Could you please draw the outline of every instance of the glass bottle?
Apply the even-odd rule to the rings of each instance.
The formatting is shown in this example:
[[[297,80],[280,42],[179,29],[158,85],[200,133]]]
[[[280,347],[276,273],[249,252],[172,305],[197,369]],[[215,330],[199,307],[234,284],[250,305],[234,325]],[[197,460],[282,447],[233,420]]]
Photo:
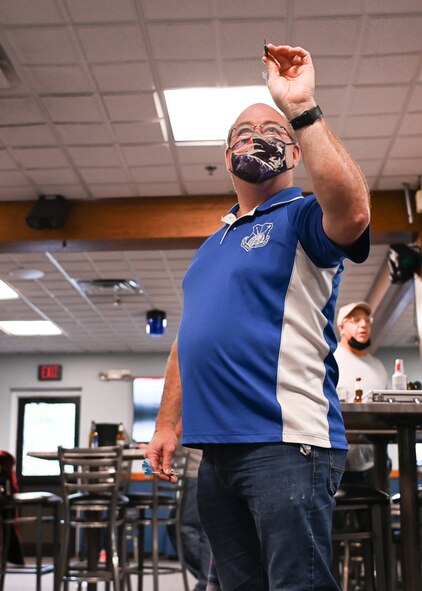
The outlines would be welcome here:
[[[116,439],[116,445],[119,445],[124,446],[125,444],[125,436],[124,427],[122,422],[120,422],[118,426],[118,429]]]
[[[355,380],[355,394],[354,403],[358,403],[362,402],[363,391],[362,386],[362,382],[361,377],[356,377]]]
[[[98,433],[96,427],[96,423],[95,421],[91,421],[91,427],[89,435],[89,447],[91,448],[98,447],[99,443]]]
[[[402,359],[395,359],[395,365],[394,372],[392,376],[392,390],[407,390],[407,376],[404,372],[404,365]]]

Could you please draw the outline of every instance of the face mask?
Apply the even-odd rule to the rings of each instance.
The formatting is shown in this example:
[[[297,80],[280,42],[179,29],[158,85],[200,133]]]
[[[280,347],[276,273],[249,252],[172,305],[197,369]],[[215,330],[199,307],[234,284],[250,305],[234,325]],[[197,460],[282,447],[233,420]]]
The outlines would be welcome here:
[[[286,161],[286,145],[294,145],[294,142],[287,143],[278,138],[272,137],[263,137],[256,135],[246,140],[238,140],[231,149],[232,151],[231,161],[232,167],[232,173],[239,178],[248,182],[256,184],[261,183],[282,173],[295,167],[288,167]]]
[[[371,342],[369,338],[367,342],[361,342],[357,341],[354,337],[350,337],[352,338],[348,341],[349,346],[357,350],[361,351],[366,349],[371,346]]]

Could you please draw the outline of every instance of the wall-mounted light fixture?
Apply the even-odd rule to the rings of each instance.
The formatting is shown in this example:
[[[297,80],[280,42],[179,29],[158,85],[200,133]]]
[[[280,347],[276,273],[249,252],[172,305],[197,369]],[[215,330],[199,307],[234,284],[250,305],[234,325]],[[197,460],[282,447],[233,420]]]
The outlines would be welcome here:
[[[151,336],[161,336],[165,333],[165,329],[167,325],[166,313],[163,310],[153,309],[146,312],[146,333]]]

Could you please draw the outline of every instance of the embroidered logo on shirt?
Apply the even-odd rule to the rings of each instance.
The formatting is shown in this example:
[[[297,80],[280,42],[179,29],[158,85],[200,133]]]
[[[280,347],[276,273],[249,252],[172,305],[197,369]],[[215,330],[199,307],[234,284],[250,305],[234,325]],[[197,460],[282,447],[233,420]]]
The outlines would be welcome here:
[[[256,248],[265,246],[268,242],[270,238],[270,231],[273,227],[273,223],[267,223],[263,224],[256,224],[253,228],[252,233],[242,239],[241,245],[246,251],[250,251],[252,248]]]

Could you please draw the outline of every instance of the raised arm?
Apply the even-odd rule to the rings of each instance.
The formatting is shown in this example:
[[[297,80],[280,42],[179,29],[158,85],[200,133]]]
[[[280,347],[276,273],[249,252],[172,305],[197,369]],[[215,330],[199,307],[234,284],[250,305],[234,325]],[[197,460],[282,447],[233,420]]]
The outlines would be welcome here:
[[[158,471],[162,471],[161,478],[174,480],[170,477],[173,455],[178,443],[178,435],[180,431],[181,404],[182,392],[178,360],[177,343],[177,339],[172,346],[168,360],[166,369],[164,390],[160,407],[156,421],[156,428],[153,436],[146,450],[145,456],[150,459],[153,469]]]
[[[349,246],[360,236],[369,223],[370,215],[369,192],[366,181],[359,167],[339,139],[329,127],[323,116],[311,124],[297,130],[296,134],[313,191],[317,198],[323,211],[323,226],[326,233],[333,241],[341,246]],[[268,86],[274,101],[290,121],[318,105],[314,97],[315,85],[315,73],[310,53],[301,47],[279,46],[268,44],[268,55],[264,55],[263,60],[268,70]]]

